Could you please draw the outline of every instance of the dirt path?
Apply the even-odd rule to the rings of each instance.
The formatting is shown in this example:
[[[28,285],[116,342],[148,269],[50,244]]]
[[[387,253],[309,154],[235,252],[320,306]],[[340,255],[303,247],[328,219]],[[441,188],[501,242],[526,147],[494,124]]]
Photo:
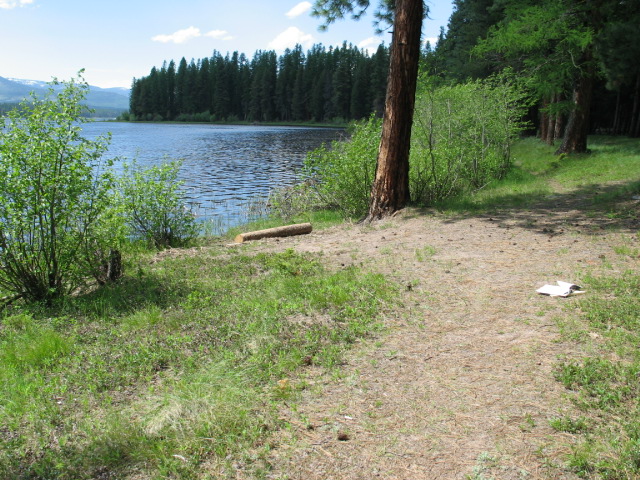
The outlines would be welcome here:
[[[310,384],[294,409],[281,412],[292,428],[282,436],[271,458],[274,468],[268,479],[501,479],[576,478],[564,468],[562,459],[575,438],[549,428],[549,419],[574,412],[563,387],[552,378],[557,357],[577,355],[576,346],[561,341],[555,320],[575,298],[549,298],[534,293],[537,287],[559,280],[578,281],[583,270],[605,270],[612,275],[639,262],[616,254],[613,247],[627,242],[639,247],[638,223],[620,221],[575,209],[586,200],[570,193],[555,197],[527,212],[505,211],[492,216],[445,218],[412,211],[372,226],[341,226],[302,237],[264,241],[261,248],[276,250],[291,248],[303,252],[322,252],[324,262],[337,268],[352,264],[383,273],[403,287],[402,308],[394,308],[385,321],[388,331],[354,349],[337,379],[310,366],[297,381]]]

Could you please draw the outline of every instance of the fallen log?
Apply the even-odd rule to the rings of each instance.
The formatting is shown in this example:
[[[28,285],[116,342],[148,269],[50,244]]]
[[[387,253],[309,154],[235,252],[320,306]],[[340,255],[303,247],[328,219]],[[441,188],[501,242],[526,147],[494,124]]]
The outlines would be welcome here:
[[[238,234],[234,240],[237,243],[242,243],[246,241],[256,240],[264,238],[283,237],[306,234],[311,233],[312,229],[312,225],[309,223],[304,223],[300,224],[296,224],[250,232]]]

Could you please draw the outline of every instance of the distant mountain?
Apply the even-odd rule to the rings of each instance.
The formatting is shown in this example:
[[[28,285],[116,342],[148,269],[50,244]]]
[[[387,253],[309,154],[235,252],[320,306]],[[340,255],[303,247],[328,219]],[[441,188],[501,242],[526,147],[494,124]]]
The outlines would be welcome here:
[[[28,97],[32,91],[41,96],[45,94],[50,86],[47,83],[42,81],[7,78],[0,76],[0,103],[16,103]],[[123,88],[102,88],[91,85],[86,102],[89,107],[97,109],[107,109],[111,110],[124,111],[129,109],[129,89]]]
[[[16,83],[26,86],[30,87],[30,89],[48,89],[48,84],[43,81],[32,80],[20,79],[10,78],[6,77],[5,80]]]

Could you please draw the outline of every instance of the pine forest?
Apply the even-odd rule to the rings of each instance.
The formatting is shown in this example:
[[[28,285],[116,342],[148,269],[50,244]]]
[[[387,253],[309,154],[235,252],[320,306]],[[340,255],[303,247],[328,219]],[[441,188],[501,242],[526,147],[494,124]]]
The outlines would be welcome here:
[[[154,67],[148,76],[133,81],[130,100],[130,120],[160,121],[164,120],[206,122],[213,121],[292,122],[341,122],[368,117],[372,112],[381,113],[384,103],[389,55],[388,48],[381,45],[371,57],[365,52],[345,43],[339,48],[327,48],[316,44],[305,54],[300,46],[287,50],[279,58],[274,51],[257,51],[251,60],[237,52],[224,56],[215,50],[212,57],[188,62],[183,57],[177,65],[172,61],[158,69]]]

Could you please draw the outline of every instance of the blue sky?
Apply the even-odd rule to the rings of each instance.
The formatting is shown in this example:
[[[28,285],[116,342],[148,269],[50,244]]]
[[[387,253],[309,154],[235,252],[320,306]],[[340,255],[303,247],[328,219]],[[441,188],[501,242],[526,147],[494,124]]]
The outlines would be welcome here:
[[[362,48],[374,48],[383,41],[389,45],[390,34],[374,35],[372,12],[368,12],[359,22],[344,20],[331,25],[326,33],[318,31],[322,19],[309,16],[312,0],[105,0],[0,0],[0,76],[6,77],[48,81],[53,77],[69,79],[84,67],[84,77],[91,84],[102,87],[129,87],[133,78],[147,75],[153,66],[161,66],[162,61],[209,57],[214,49],[223,53],[237,51],[251,58],[256,50],[275,50],[279,53],[299,42],[306,49],[316,42],[327,46],[340,44],[345,40]],[[452,9],[451,0],[444,1],[432,0],[429,4],[431,19],[426,21],[423,28],[423,39],[437,37],[441,25],[446,27]],[[372,7],[378,4],[373,0]]]

